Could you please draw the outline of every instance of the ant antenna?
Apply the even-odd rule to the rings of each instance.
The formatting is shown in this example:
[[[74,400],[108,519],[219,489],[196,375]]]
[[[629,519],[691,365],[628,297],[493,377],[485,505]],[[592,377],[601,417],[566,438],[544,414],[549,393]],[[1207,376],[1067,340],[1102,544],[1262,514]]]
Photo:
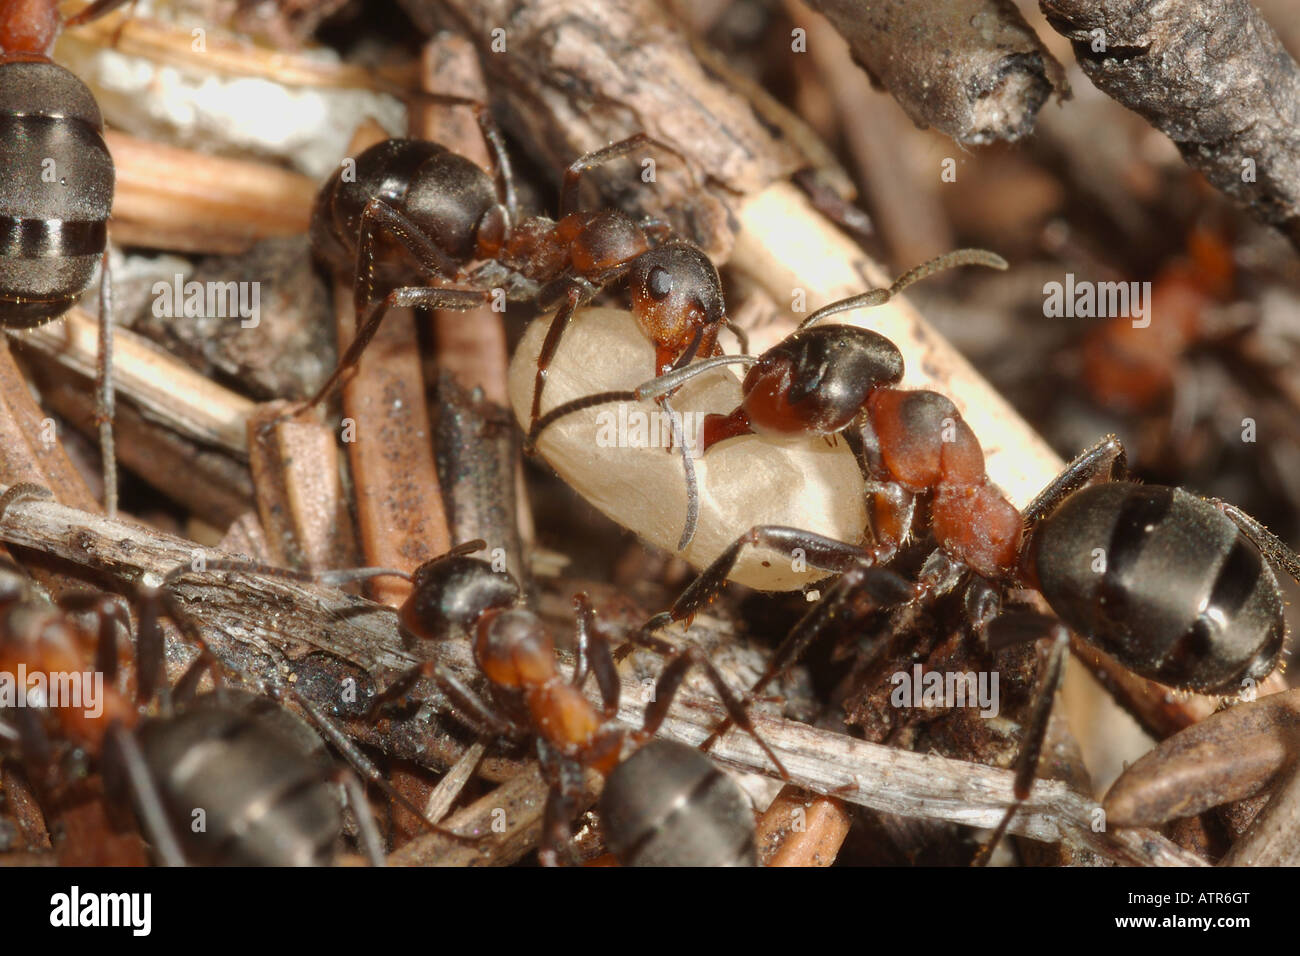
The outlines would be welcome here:
[[[797,328],[801,330],[826,317],[858,309],[875,307],[884,304],[908,286],[937,272],[967,265],[979,265],[998,270],[1005,270],[1009,267],[1005,259],[993,252],[979,249],[961,249],[934,258],[913,268],[899,277],[887,289],[875,289],[837,301],[813,312]]]

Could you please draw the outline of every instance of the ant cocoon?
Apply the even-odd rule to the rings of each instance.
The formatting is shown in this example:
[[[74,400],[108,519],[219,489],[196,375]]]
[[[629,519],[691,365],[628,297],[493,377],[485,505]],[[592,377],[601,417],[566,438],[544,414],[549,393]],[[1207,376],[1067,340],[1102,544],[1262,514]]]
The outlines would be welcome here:
[[[800,527],[838,540],[858,541],[866,524],[864,481],[854,456],[845,442],[831,444],[819,436],[777,441],[749,435],[728,442],[694,461],[699,487],[699,515],[695,536],[684,551],[676,552],[687,510],[687,491],[680,448],[666,451],[671,428],[667,414],[653,401],[603,404],[555,422],[538,438],[538,452],[563,479],[601,512],[657,547],[676,553],[697,568],[705,567],[755,524]],[[542,412],[577,398],[608,391],[631,391],[646,381],[654,350],[630,313],[595,307],[577,313],[552,362]],[[689,380],[672,398],[672,408],[681,416],[688,441],[697,440],[704,414],[729,412],[741,402],[741,382],[733,370],[721,368]],[[753,548],[741,556],[729,579],[756,589],[770,591],[796,590],[827,575],[811,566],[796,571],[789,557]],[[546,315],[529,326],[512,359],[509,378],[510,401],[519,423],[527,431],[538,355],[549,324]]]

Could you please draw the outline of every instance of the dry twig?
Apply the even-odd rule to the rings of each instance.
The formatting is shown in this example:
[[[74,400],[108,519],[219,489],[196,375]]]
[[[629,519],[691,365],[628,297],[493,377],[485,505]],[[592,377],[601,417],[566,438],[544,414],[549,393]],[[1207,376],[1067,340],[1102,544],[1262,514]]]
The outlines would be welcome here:
[[[1072,41],[1083,72],[1105,93],[1137,112],[1172,139],[1190,166],[1202,172],[1213,184],[1300,245],[1300,68],[1250,0],[1229,0],[1208,4],[1193,0],[1166,0],[1156,3],[1127,0],[1039,0],[1052,26]]]
[[[1010,0],[892,0],[870,4],[847,0],[809,0],[809,4],[827,17],[848,42],[856,60],[877,83],[889,91],[917,124],[934,127],[959,142],[975,144],[1018,139],[1032,131],[1037,112],[1052,92],[1068,93],[1063,71]]]

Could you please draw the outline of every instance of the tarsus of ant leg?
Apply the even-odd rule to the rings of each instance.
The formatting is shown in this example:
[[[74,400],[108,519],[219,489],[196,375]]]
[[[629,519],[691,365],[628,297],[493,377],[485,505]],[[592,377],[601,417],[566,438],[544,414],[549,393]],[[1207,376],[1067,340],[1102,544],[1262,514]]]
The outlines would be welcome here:
[[[677,546],[677,551],[684,551],[693,539],[698,524],[699,508],[699,494],[693,456],[688,446],[680,417],[669,403],[668,396],[664,395],[661,402],[668,415],[673,437],[681,449],[687,492],[687,510],[684,528]]]
[[[898,278],[886,289],[876,289],[832,303],[812,313],[798,326],[801,330],[829,316],[859,309],[876,307],[883,304],[912,284],[937,272],[956,267],[968,265],[978,265],[1005,271],[1009,264],[1000,256],[987,250],[975,249],[961,249],[939,256],[915,267]]]
[[[343,783],[359,829],[368,859],[373,867],[384,867],[386,863],[382,848],[382,841],[369,802],[365,797],[363,788],[354,774],[346,773]]]
[[[99,333],[99,353],[96,372],[96,419],[98,427],[103,475],[105,512],[109,518],[116,518],[118,501],[117,474],[113,425],[115,413],[115,398],[112,368],[113,325],[112,310],[112,289],[109,265],[110,247],[106,245],[101,262]]]

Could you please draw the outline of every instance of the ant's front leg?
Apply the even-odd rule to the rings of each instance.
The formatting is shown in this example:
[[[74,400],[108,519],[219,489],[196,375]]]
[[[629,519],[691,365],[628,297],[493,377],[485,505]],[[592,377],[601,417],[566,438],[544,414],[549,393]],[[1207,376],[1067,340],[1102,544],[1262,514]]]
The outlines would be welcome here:
[[[653,700],[647,705],[641,735],[647,738],[655,735],[668,713],[672,702],[690,668],[697,665],[703,669],[707,678],[724,704],[728,725],[735,723],[753,738],[772,763],[783,780],[790,781],[789,773],[765,739],[760,735],[750,719],[745,705],[735,694],[703,650],[690,643],[678,649],[668,642],[643,631],[630,639],[634,644],[652,651],[665,658],[667,662],[655,686]]]
[[[536,424],[540,413],[541,400],[550,365],[558,348],[561,339],[576,311],[590,301],[599,292],[601,287],[578,276],[565,276],[542,289],[538,296],[538,306],[544,309],[558,301],[559,306],[549,325],[537,359],[537,367],[530,416],[530,429]]]

